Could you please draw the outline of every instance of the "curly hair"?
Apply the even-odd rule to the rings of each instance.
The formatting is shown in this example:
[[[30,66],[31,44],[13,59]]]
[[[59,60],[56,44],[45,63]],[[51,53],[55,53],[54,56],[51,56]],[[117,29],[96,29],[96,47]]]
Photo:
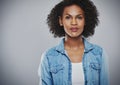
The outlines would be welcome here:
[[[63,12],[65,7],[73,5],[77,5],[78,6],[84,11],[85,19],[85,24],[84,29],[82,33],[82,36],[86,38],[93,35],[95,31],[95,27],[98,25],[99,21],[98,16],[98,12],[96,7],[92,1],[88,0],[64,0],[62,1],[56,5],[55,6],[51,11],[47,18],[47,23],[50,29],[50,31],[54,36],[55,37],[63,37],[65,36],[65,32],[63,28],[63,26],[60,26],[59,21],[59,17],[62,16]]]

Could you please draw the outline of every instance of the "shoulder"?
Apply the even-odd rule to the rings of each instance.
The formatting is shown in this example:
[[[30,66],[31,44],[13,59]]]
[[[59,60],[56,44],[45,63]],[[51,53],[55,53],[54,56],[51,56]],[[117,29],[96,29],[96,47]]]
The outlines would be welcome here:
[[[93,43],[89,43],[91,44],[91,50],[89,50],[88,55],[93,57],[92,58],[93,60],[94,58],[96,62],[96,60],[100,62],[106,57],[104,49],[99,45]]]
[[[63,44],[64,40],[63,38],[60,43],[50,48],[48,48],[45,52],[44,50],[43,57],[49,58],[53,58],[54,57],[55,59],[55,56],[58,56],[60,52],[61,54],[64,50],[64,42]]]
[[[45,50],[42,54],[42,57],[48,57],[58,55],[58,53],[56,49],[57,46],[56,46],[49,48]]]
[[[103,51],[103,48],[100,46],[92,43],[91,46],[92,44],[92,48],[91,52],[95,55],[102,55]]]
[[[46,54],[47,55],[52,55],[50,56],[54,55],[57,55],[58,51],[57,53],[56,47],[58,46],[54,46],[54,47],[47,49]]]
[[[84,39],[85,51],[86,52],[90,52],[96,55],[100,54],[99,55],[102,53],[103,49],[101,46],[95,44],[90,42],[86,39]]]
[[[100,46],[95,44],[91,44],[93,45],[93,50],[98,51],[102,51],[104,49]]]

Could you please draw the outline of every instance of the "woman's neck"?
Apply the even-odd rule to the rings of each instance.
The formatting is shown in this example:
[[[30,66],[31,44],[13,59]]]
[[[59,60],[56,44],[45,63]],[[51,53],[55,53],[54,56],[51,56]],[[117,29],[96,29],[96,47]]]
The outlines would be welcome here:
[[[65,48],[72,49],[76,49],[83,48],[84,47],[82,37],[73,38],[71,37],[65,36]]]

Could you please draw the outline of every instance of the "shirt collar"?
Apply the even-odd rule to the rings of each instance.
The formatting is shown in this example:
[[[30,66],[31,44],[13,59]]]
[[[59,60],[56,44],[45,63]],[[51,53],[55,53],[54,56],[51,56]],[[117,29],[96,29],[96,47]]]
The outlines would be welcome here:
[[[56,50],[60,52],[65,54],[65,50],[64,45],[65,38],[63,38],[59,44],[60,45],[56,46]]]
[[[85,46],[84,50],[86,51],[83,52],[87,52],[93,49],[93,44],[92,44],[89,42],[84,38],[83,37],[84,42],[84,46]]]
[[[65,38],[63,38],[59,44],[60,45],[56,46],[56,50],[64,54],[65,54],[65,50],[64,45]],[[84,48],[85,51],[83,52],[87,52],[93,49],[93,44],[89,43],[85,38],[83,38],[85,49]]]

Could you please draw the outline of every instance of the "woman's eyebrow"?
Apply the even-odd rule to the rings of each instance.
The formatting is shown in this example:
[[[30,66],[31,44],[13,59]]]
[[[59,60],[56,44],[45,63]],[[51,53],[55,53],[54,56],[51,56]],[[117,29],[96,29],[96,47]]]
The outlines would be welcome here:
[[[83,16],[83,14],[78,14],[75,16]],[[64,15],[68,15],[71,16],[73,15],[67,13]]]

